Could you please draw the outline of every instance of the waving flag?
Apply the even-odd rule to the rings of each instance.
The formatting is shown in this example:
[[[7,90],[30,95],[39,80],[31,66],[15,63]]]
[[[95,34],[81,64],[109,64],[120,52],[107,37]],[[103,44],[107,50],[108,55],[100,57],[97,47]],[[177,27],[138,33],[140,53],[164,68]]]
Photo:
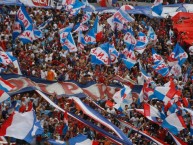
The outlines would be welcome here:
[[[92,140],[88,139],[88,137],[84,135],[80,134],[79,135],[70,139],[69,142],[70,145],[94,145],[94,142]]]
[[[77,48],[71,33],[69,33],[65,41],[64,42],[63,44],[62,42],[62,48],[69,51],[70,52],[76,52],[77,50]]]
[[[91,29],[85,36],[84,39],[86,44],[95,44],[96,42],[96,36],[94,30],[95,29]]]
[[[176,135],[182,130],[186,128],[186,125],[184,121],[182,116],[177,114],[178,113],[174,113],[172,114],[167,117],[166,118],[163,122],[161,126],[164,128],[169,130],[172,134]]]
[[[155,3],[153,7],[152,5],[152,15],[155,16],[160,16],[161,15],[163,10],[163,6],[162,3],[156,3],[156,5]]]
[[[114,13],[113,17],[116,18],[123,24],[130,22],[133,22],[134,20],[131,16],[124,11],[120,9],[115,13]]]
[[[149,88],[147,83],[144,83],[143,88],[143,100],[146,102],[150,100],[149,98],[153,98],[154,90],[150,88]]]
[[[113,100],[117,103],[115,104],[119,104],[118,105],[122,103],[125,98],[129,95],[131,96],[130,91],[131,93],[131,89],[129,87],[125,87],[115,93],[113,96]]]
[[[131,29],[129,29],[129,32],[128,30],[124,37],[124,41],[126,45],[131,45],[135,46],[136,44],[137,43],[135,38]]]
[[[152,66],[155,71],[164,77],[170,75],[170,72],[168,66],[164,63],[166,62],[160,62],[160,63],[153,66]]]
[[[73,26],[73,25],[74,24],[70,25],[67,27],[63,28],[59,30],[60,40],[61,43],[65,42],[66,39],[68,35],[71,31]]]
[[[163,101],[166,105],[167,103],[167,102],[171,100],[174,96],[176,92],[175,88],[165,87],[156,87],[154,91],[154,95],[157,99]]]
[[[81,8],[84,8],[85,6],[83,3],[77,0],[72,4],[68,5],[66,5],[66,10],[70,12],[70,15],[74,15],[74,16],[78,14]]]
[[[109,48],[109,44],[107,43],[100,45],[100,47],[95,48],[91,49],[91,53],[90,51],[91,57],[91,63],[96,64],[104,64],[109,65],[110,63],[110,59]]]
[[[15,112],[9,116],[9,117],[2,125],[0,129],[0,136],[4,136],[13,137],[17,139],[19,139],[27,141],[29,143],[31,143],[33,139],[32,133],[34,130],[34,125],[36,120],[36,116],[34,111],[30,111],[23,113]]]
[[[174,58],[178,59],[178,63],[181,67],[187,59],[188,57],[187,53],[183,50],[181,46],[177,43],[173,51],[174,55]]]
[[[34,39],[35,41],[34,31],[33,30],[33,26],[32,25],[30,26],[21,33],[18,37],[22,42],[23,44],[32,43],[33,41]]]
[[[137,63],[137,59],[134,52],[133,48],[127,48],[129,49],[124,49],[124,51],[122,52],[126,58],[124,58],[122,59],[127,68],[130,69]]]
[[[113,4],[116,4],[117,0],[97,0],[97,1],[101,7],[112,7]]]
[[[52,145],[66,145],[66,142],[64,141],[57,140],[51,139],[47,141]]]
[[[126,144],[130,145],[131,144],[132,144],[128,138],[121,130],[108,120],[105,118],[99,113],[93,109],[83,103],[80,99],[76,97],[72,97],[71,99],[73,99],[73,100],[80,108],[83,112],[83,113],[87,115],[91,118],[98,122],[99,122],[106,127],[111,130],[122,140],[126,142]]]
[[[176,103],[173,103],[169,108],[167,112],[167,115],[169,115],[178,111],[179,111],[178,106],[177,107]]]
[[[13,29],[12,36],[13,41],[15,41],[16,38],[20,35],[22,31],[21,27],[20,22],[16,19],[13,25]]]
[[[16,60],[18,60],[13,56],[11,55],[7,52],[0,51],[0,63],[2,63],[4,65],[8,65],[12,63]]]
[[[179,64],[174,65],[171,69],[170,72],[170,73],[177,77],[178,77],[182,76],[182,72],[181,67]]]
[[[30,26],[31,28],[31,26],[33,22],[29,15],[28,14],[26,10],[24,5],[23,4],[17,12],[17,16],[16,14],[17,19],[20,24],[22,28],[22,30],[27,30]]]
[[[89,27],[81,23],[79,23],[77,27],[73,32],[86,31],[90,28]]]
[[[119,52],[115,49],[114,45],[109,44],[109,51],[111,64],[117,63],[118,61]]]
[[[152,106],[147,103],[144,103],[144,116],[147,117],[148,116],[161,118],[161,115],[158,109]]]
[[[85,42],[84,37],[81,30],[80,32],[79,30],[78,37],[78,49],[83,50],[86,43]]]
[[[144,78],[147,84],[154,82],[153,81],[152,77],[147,74],[145,70],[141,67],[140,66],[140,70],[142,74],[142,75]]]
[[[144,33],[140,32],[138,33],[138,37],[136,45],[134,50],[141,54],[143,53],[148,43],[148,39],[146,35]]]
[[[176,144],[177,145],[189,145],[187,144],[189,143],[185,142],[176,136],[169,132],[172,137],[174,140]]]
[[[87,23],[90,19],[91,17],[91,13],[90,12],[86,12],[82,18],[81,23],[83,24]]]
[[[50,18],[44,22],[40,25],[38,27],[39,30],[41,30],[45,28],[52,20],[53,22],[53,18],[52,17]]]
[[[37,28],[34,28],[33,32],[34,30],[34,40],[39,39],[37,38],[42,38],[43,36],[42,31]]]
[[[147,36],[150,42],[151,41],[156,41],[157,40],[157,36],[154,31],[152,27],[150,25],[148,31]]]
[[[124,11],[128,11],[129,10],[134,9],[134,7],[130,5],[123,5],[123,7],[122,5],[120,9]]]
[[[10,83],[2,78],[0,76],[0,89],[6,91],[4,92],[8,92],[14,89],[16,87]]]
[[[159,62],[163,62],[164,61],[162,57],[158,54],[156,52],[154,49],[155,48],[152,48],[152,52],[153,60],[155,65],[161,63]]]
[[[6,92],[1,89],[1,86],[0,88],[0,104],[9,98],[11,97],[6,93]]]

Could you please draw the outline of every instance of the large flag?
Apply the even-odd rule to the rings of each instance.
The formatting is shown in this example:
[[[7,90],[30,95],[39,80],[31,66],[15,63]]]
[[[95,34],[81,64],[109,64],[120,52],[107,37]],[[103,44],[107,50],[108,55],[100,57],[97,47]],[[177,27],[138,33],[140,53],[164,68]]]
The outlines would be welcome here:
[[[16,18],[20,24],[22,28],[23,31],[27,29],[31,26],[33,22],[31,18],[28,14],[26,10],[24,5],[23,4],[17,12]]]
[[[33,25],[31,25],[21,33],[18,37],[22,42],[23,44],[32,43],[34,39],[35,40],[36,39],[34,34]]]
[[[130,48],[127,49],[126,47],[122,53],[124,54],[125,58],[122,58],[123,61],[125,65],[128,69],[130,69],[137,63],[137,59],[134,52],[134,49],[130,47]]]
[[[174,55],[174,58],[178,59],[178,63],[181,67],[187,59],[188,57],[187,53],[185,52],[181,46],[177,43],[173,51]]]
[[[90,12],[86,12],[82,18],[81,23],[83,24],[87,23],[90,19],[91,17],[91,13]]]
[[[124,11],[120,9],[115,13],[114,13],[113,17],[116,18],[123,24],[130,22],[133,22],[134,20],[131,16]]]
[[[154,97],[157,98],[157,99],[163,101],[166,105],[168,102],[169,101],[174,97],[174,96],[176,92],[176,89],[175,88],[165,87],[156,87],[154,91]]]
[[[131,31],[131,27],[126,33],[124,36],[124,41],[126,45],[131,45],[135,46],[137,42],[135,38],[132,30]]]
[[[149,25],[147,36],[150,42],[151,41],[156,41],[157,40],[157,36],[154,31],[152,27],[150,26]]]
[[[35,126],[36,120],[36,116],[34,111],[24,112],[26,113],[20,113],[16,111],[11,114],[7,120],[5,120],[0,129],[0,136],[4,136],[13,137],[17,139],[24,140],[28,142],[29,143],[31,143],[33,139],[34,135],[36,135],[36,133],[41,133],[43,132],[39,132],[38,129],[41,126]]]
[[[45,28],[53,19],[53,17],[51,17],[48,19],[40,25],[38,27],[39,30],[41,30]]]
[[[69,145],[94,145],[94,141],[90,140],[86,135],[79,134],[78,136],[74,137],[69,140]]]
[[[73,27],[73,25],[74,24],[70,25],[67,27],[63,28],[59,30],[60,40],[61,43],[64,43],[68,35],[71,31]]]
[[[176,135],[182,130],[186,128],[186,125],[184,121],[182,116],[178,114],[178,112],[177,112],[175,113],[174,113],[165,118],[165,119],[162,124],[161,126],[164,128],[169,130],[172,134]]]
[[[152,8],[152,15],[155,16],[160,16],[161,15],[163,10],[163,6],[162,3],[157,3],[153,5]]]
[[[13,28],[12,37],[12,38],[14,42],[16,38],[20,35],[22,31],[20,23],[17,19],[16,17],[16,19],[12,27],[13,27],[12,30]]]
[[[84,114],[85,114],[94,120],[98,122],[103,125],[110,130],[112,130],[119,138],[120,139],[125,142],[125,143],[129,145],[132,144],[126,135],[117,127],[107,119],[104,117],[98,112],[91,108],[87,105],[84,104],[79,98],[75,97],[74,97],[69,98],[74,100],[72,101],[76,102],[74,103],[78,105]]]
[[[66,10],[70,12],[70,15],[74,15],[74,16],[78,14],[82,7],[83,9],[85,7],[85,3],[84,5],[81,1],[77,0],[75,2],[69,5],[66,5]]]
[[[152,66],[155,71],[164,77],[167,76],[171,75],[170,74],[170,72],[169,67],[164,63],[166,62],[161,62],[157,64],[153,66]]]
[[[84,40],[86,44],[95,44],[96,42],[96,38],[95,29],[92,28],[84,37]]]
[[[8,92],[14,89],[16,87],[10,83],[2,78],[0,76],[0,90],[2,90],[6,92]]]
[[[156,65],[164,61],[162,57],[158,54],[157,53],[153,47],[152,50],[152,55],[155,66]]]
[[[121,10],[126,11],[130,10],[135,9],[133,6],[129,5],[124,5],[120,7]]]
[[[117,103],[116,104],[120,105],[127,96],[131,96],[130,91],[131,93],[131,89],[129,87],[125,87],[115,93],[113,96],[113,100]]]
[[[62,48],[69,51],[70,52],[76,52],[78,50],[74,41],[73,37],[71,33],[70,32],[65,40],[62,44]]]
[[[144,103],[144,115],[145,117],[149,116],[152,117],[156,117],[161,118],[161,114],[159,110],[156,108],[152,106],[147,103]]]
[[[0,88],[0,104],[4,101],[8,99],[9,98],[11,97],[6,93],[6,92],[1,89],[1,86]]]
[[[0,51],[0,63],[4,64],[2,65],[7,65],[11,64],[16,60],[18,60],[13,56],[9,54],[11,53]]]
[[[113,64],[118,62],[118,60],[119,52],[115,49],[114,45],[109,44],[109,48],[110,60],[111,62],[109,63]]]
[[[146,47],[148,43],[148,39],[146,35],[144,33],[140,32],[138,33],[138,37],[136,45],[134,50],[141,54],[143,53],[146,48]]]
[[[91,49],[90,56],[91,54],[91,63],[96,64],[102,64],[109,65],[110,63],[110,58],[109,47],[109,43],[104,43],[106,44],[103,44],[96,48]]]

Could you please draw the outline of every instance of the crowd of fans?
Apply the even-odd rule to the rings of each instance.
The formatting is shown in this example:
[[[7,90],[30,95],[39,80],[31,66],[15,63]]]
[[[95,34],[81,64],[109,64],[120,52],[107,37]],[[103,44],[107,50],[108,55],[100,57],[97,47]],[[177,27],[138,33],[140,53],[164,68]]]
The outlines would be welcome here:
[[[54,9],[28,8],[26,9],[37,27],[50,17],[54,18],[43,31],[44,37],[35,41],[31,44],[27,44],[23,45],[20,40],[12,41],[12,27],[15,20],[15,15],[18,9],[18,6],[10,6],[0,5],[0,48],[5,51],[12,51],[14,56],[18,59],[20,66],[23,75],[32,76],[51,81],[64,81],[73,80],[85,84],[91,80],[108,85],[112,83],[112,78],[116,75],[136,81],[140,85],[144,85],[144,80],[140,73],[138,63],[129,71],[121,60],[117,63],[110,66],[98,65],[94,65],[90,63],[90,49],[96,47],[105,42],[114,42],[116,49],[120,52],[126,47],[123,40],[124,32],[116,30],[116,31],[111,30],[110,26],[106,21],[112,14],[109,13],[99,14],[92,13],[90,21],[91,27],[97,15],[100,17],[100,24],[103,28],[103,38],[99,40],[96,44],[85,46],[84,50],[79,49],[77,53],[70,53],[66,50],[62,49],[59,38],[59,30],[66,27],[72,23],[81,22],[84,13],[82,10],[77,16],[69,17],[67,12]],[[40,120],[44,129],[44,133],[36,137],[35,141],[37,145],[42,144],[49,144],[47,139],[54,139],[66,141],[80,133],[88,135],[90,139],[93,139],[99,142],[99,144],[109,145],[114,144],[102,135],[87,127],[73,118],[69,117],[68,122],[68,131],[65,133],[65,125],[63,113],[53,107],[36,93],[32,91],[16,95],[11,97],[11,101],[5,102],[0,105],[0,122],[2,123],[12,111],[9,106],[15,106],[18,102],[20,105],[18,112],[24,112],[33,107],[36,112],[37,119]],[[182,76],[178,78],[172,76],[177,87],[182,92],[183,96],[189,99],[189,104],[193,107],[192,101],[193,93],[193,84],[191,77],[193,74],[192,68],[189,76],[185,82],[184,78],[188,68],[193,64],[192,55],[190,51],[189,46],[181,41],[181,37],[172,28],[172,21],[170,16],[165,19],[159,19],[155,18],[151,19],[143,15],[131,15],[136,21],[127,25],[133,28],[135,38],[140,31],[147,33],[147,26],[152,26],[158,37],[157,43],[150,43],[142,55],[137,53],[135,54],[145,69],[152,77],[156,84],[161,86],[168,82],[171,77],[163,77],[155,72],[151,66],[153,62],[151,50],[152,47],[161,55],[166,62],[170,53],[171,53],[176,42],[179,42],[190,57],[182,67]],[[97,107],[92,101],[87,98],[82,100],[120,128],[134,144],[153,144],[150,140],[131,130],[126,127],[122,126],[115,116],[120,115],[120,119],[129,122],[134,126],[170,144],[174,144],[173,140],[166,130],[148,120],[134,109],[143,107],[134,102],[129,106],[127,104],[121,114],[115,108],[105,105],[106,100],[102,100],[98,103],[101,107]],[[57,96],[49,96],[52,101],[62,108],[79,116],[105,129],[105,127],[88,118],[71,99],[65,98],[57,99]],[[192,136],[189,135],[189,128],[182,130],[178,137],[191,145],[193,142]],[[12,73],[17,74],[18,70],[13,65],[5,66],[1,65],[1,73],[8,74]],[[163,102],[156,100],[148,102],[153,106],[160,108],[163,106]],[[190,126],[190,114],[185,115],[186,126]],[[78,48],[78,34],[74,32],[73,36]],[[174,32],[174,36],[170,40],[169,32],[170,28]],[[27,144],[26,142],[12,139],[18,144]]]

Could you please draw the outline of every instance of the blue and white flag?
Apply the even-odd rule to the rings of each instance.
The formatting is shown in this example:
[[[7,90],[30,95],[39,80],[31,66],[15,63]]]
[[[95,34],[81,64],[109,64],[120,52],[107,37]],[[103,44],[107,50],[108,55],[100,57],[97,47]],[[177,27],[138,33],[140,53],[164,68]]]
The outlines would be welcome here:
[[[31,26],[24,30],[18,37],[20,40],[20,42],[21,40],[23,44],[31,43],[34,42],[32,41],[36,39],[35,38],[33,29],[33,25],[31,25]]]
[[[12,36],[13,41],[15,41],[15,40],[22,32],[21,26],[19,21],[16,19],[13,25],[13,29]]]
[[[156,5],[155,3],[153,7],[152,5],[152,15],[155,16],[161,16],[163,10],[163,6],[162,3],[156,3]]]
[[[114,45],[109,44],[109,51],[111,64],[117,63],[118,61],[119,52],[115,49]]]
[[[151,41],[156,41],[157,40],[157,36],[154,31],[152,27],[150,25],[148,31],[147,36],[150,42]]]
[[[78,36],[78,48],[81,50],[83,50],[85,45],[86,45],[86,43],[84,39],[84,34],[83,36],[82,31],[79,31]]]
[[[136,45],[134,49],[136,51],[141,54],[143,53],[146,48],[146,47],[148,43],[148,39],[146,35],[144,33],[140,32],[138,33],[138,37]]]
[[[41,30],[45,28],[53,19],[52,17],[50,18],[44,22],[40,25],[38,27],[39,30]]]
[[[109,49],[109,45],[110,44],[106,43],[104,44],[103,44],[96,48],[91,49],[90,56],[91,54],[91,63],[96,64],[102,64],[109,65],[110,63],[110,58]]]
[[[125,58],[122,58],[123,61],[125,65],[128,69],[130,69],[137,63],[137,59],[135,55],[134,50],[133,48],[127,48],[129,49],[125,48],[122,53],[124,54]]]
[[[67,27],[63,28],[59,30],[60,40],[61,43],[65,42],[65,40],[68,35],[71,31],[73,27],[73,23],[72,25],[70,25]]]
[[[66,145],[66,142],[64,141],[51,139],[47,141],[52,145]]]
[[[124,26],[120,20],[116,18],[113,19],[113,24],[116,29],[120,31],[124,28]]]
[[[86,31],[90,28],[86,25],[81,23],[79,23],[74,27],[76,27],[74,31],[73,30],[73,34],[75,32],[83,31]]]
[[[90,19],[91,17],[91,13],[90,12],[86,12],[82,18],[81,23],[83,24],[87,23]]]
[[[162,55],[157,54],[157,53],[153,47],[152,50],[152,55],[155,66],[156,65],[164,61],[162,57],[160,56]]]
[[[85,5],[81,2],[77,0],[72,4],[68,5],[66,5],[66,10],[70,12],[70,15],[74,15],[74,16],[78,14],[81,9],[81,8],[85,8]]]
[[[29,26],[30,28],[33,22],[31,18],[28,14],[26,10],[24,5],[23,4],[17,12],[16,18],[20,24],[22,28],[23,31],[29,29]]]
[[[115,18],[116,18],[123,24],[130,22],[133,22],[134,20],[131,16],[124,11],[120,9],[112,16]]]
[[[42,31],[36,28],[34,28],[33,32],[34,30],[34,40],[39,39],[37,38],[42,38],[43,36],[43,35]]]
[[[12,63],[16,60],[18,60],[13,56],[11,55],[7,52],[0,51],[0,63],[2,63],[4,65],[8,65]]]
[[[153,68],[156,72],[160,74],[164,77],[170,75],[170,72],[169,67],[164,63],[166,62],[162,62],[158,64],[153,66]]]
[[[145,70],[141,67],[139,67],[140,69],[140,71],[145,80],[147,84],[151,83],[155,83],[154,82],[151,76],[147,74]]]
[[[95,44],[96,42],[96,38],[95,29],[92,28],[85,36],[84,39],[86,44]]]
[[[181,67],[187,59],[188,57],[188,55],[178,43],[177,43],[173,51],[171,52],[174,54],[174,58],[177,59],[178,59],[178,63]]]
[[[67,37],[63,43],[61,43],[63,49],[68,50],[70,52],[76,52],[77,50],[77,48],[72,35],[70,32]]]
[[[131,29],[131,27],[126,33],[124,37],[124,41],[126,45],[131,45],[135,46],[137,42],[135,38]]]

